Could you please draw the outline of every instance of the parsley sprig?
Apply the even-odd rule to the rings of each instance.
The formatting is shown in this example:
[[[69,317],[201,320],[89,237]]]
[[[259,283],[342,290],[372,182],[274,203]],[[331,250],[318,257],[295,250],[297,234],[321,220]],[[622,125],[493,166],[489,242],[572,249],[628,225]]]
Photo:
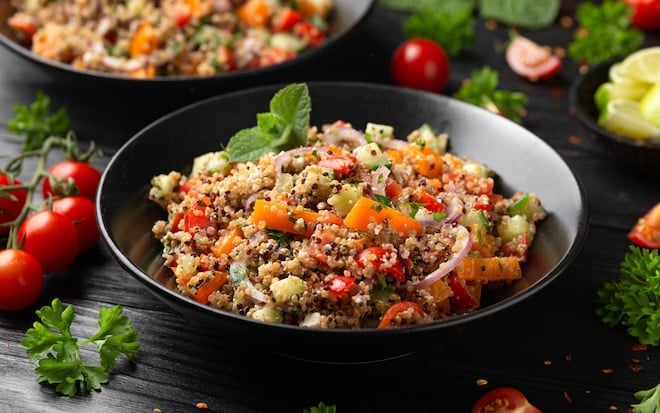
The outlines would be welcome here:
[[[137,332],[127,317],[122,314],[122,307],[118,305],[110,308],[100,308],[98,319],[99,328],[92,336],[84,340],[74,337],[70,330],[76,316],[72,306],[64,307],[60,299],[55,298],[50,306],[45,306],[35,312],[41,321],[36,321],[21,342],[32,362],[38,362],[35,372],[38,376],[38,381],[56,385],[55,391],[72,397],[83,387],[88,391],[101,389],[101,385],[109,381],[109,373],[115,365],[117,359],[123,354],[134,362],[136,352],[139,346]],[[95,345],[98,351],[100,365],[86,364],[81,358],[81,347],[89,344]]]
[[[311,408],[303,410],[303,413],[336,413],[337,410],[336,405],[327,405],[323,402],[319,402],[318,406],[312,406]]]
[[[634,395],[641,403],[631,405],[633,413],[655,413],[660,412],[660,383],[654,387],[646,390],[637,391]]]
[[[640,48],[644,40],[644,34],[639,30],[630,26],[631,9],[626,3],[618,0],[605,0],[600,4],[586,2],[579,5],[576,11],[576,19],[579,25],[573,36],[573,40],[568,47],[568,53],[578,63],[594,64],[612,58],[625,56]]]
[[[230,139],[227,148],[230,162],[243,162],[255,160],[267,153],[290,149],[304,145],[307,141],[307,134],[310,122],[311,102],[307,84],[291,84],[278,91],[270,101],[270,112],[257,114],[257,126],[241,130]]]
[[[597,291],[599,306],[596,310],[597,314],[606,325],[613,326],[621,325],[627,327],[628,334],[639,339],[641,344],[660,345],[660,256],[657,250],[651,250],[631,245],[620,266],[621,277],[617,280],[607,282]]]
[[[499,81],[499,77],[497,72],[488,66],[473,71],[470,76],[453,95],[457,99],[465,101],[502,115],[518,123],[522,123],[522,114],[524,114],[524,107],[529,99],[525,94],[518,92],[511,92],[497,89]]]
[[[66,108],[62,108],[51,114],[50,111],[50,97],[45,94],[38,90],[35,101],[28,106],[18,102],[13,109],[15,117],[9,121],[7,126],[9,131],[21,135],[25,135],[23,150],[28,151],[37,149],[41,147],[46,139],[51,136],[64,137],[70,132],[70,120],[67,113]]]

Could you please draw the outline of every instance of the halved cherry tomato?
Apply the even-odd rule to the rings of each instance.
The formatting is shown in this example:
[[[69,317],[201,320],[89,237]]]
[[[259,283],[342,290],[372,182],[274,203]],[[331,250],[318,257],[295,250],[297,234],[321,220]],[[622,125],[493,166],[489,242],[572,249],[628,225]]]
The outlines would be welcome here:
[[[52,210],[65,216],[72,220],[78,232],[79,237],[79,245],[78,254],[90,250],[96,243],[99,237],[100,233],[97,223],[95,213],[95,203],[91,200],[85,197],[79,196],[74,196],[57,199],[52,203]]]
[[[395,251],[384,247],[369,247],[358,253],[356,260],[358,264],[361,268],[365,268],[369,264],[374,265],[377,274],[383,274],[388,275],[400,282],[405,282],[406,278],[404,268]],[[393,264],[389,266],[385,266],[385,262],[393,259]]]
[[[560,58],[554,55],[548,47],[544,47],[524,37],[517,35],[513,39],[507,48],[506,53],[506,60],[510,68],[518,75],[526,78],[531,81],[535,81],[544,78],[550,77],[559,71],[562,66],[562,62]]]
[[[352,171],[356,164],[355,159],[351,156],[344,156],[338,155],[336,156],[330,156],[326,158],[319,161],[318,164],[321,167],[328,168],[332,169],[335,174],[340,175],[344,175],[348,174]]]
[[[352,289],[355,284],[355,278],[348,276],[334,276],[328,283],[328,290],[335,295],[340,298],[352,290]]]
[[[23,243],[23,250],[33,256],[39,263],[44,273],[61,270],[72,264],[78,253],[79,245],[78,232],[72,220],[66,216],[50,210],[44,210],[27,217],[19,227],[17,239],[19,243]]]
[[[306,21],[301,21],[294,24],[293,29],[293,33],[299,37],[309,46],[315,46],[321,43],[325,40],[325,34],[318,28],[312,24]]]
[[[385,194],[388,198],[393,199],[397,197],[402,193],[402,189],[398,182],[391,178],[387,178],[386,183],[385,190]]]
[[[101,175],[99,171],[91,165],[85,162],[65,160],[54,164],[49,168],[48,172],[54,179],[45,179],[43,183],[42,194],[45,199],[51,196],[66,196],[75,195],[75,193],[71,193],[68,183],[73,182],[78,191],[77,194],[88,198],[95,201],[96,192],[100,181]]]
[[[417,190],[413,196],[413,200],[422,204],[423,204],[425,209],[431,212],[441,212],[445,211],[445,207],[444,203],[424,190]]]
[[[27,191],[24,189],[5,189],[9,186],[23,185],[19,180],[0,173],[0,225],[1,224],[9,223],[17,218],[25,204],[27,196]],[[5,234],[9,231],[9,227],[0,227],[0,235]]]
[[[10,17],[7,22],[9,26],[13,29],[23,33],[30,38],[36,33],[38,28],[36,19],[30,15],[26,13],[17,13]]]
[[[192,233],[198,231],[203,230],[210,227],[215,225],[211,220],[209,216],[205,214],[206,207],[202,205],[196,204],[185,214],[184,219],[184,227],[185,231]]]
[[[660,29],[660,0],[624,0],[632,9],[631,21],[632,25],[637,27],[643,30],[648,31]]]
[[[39,263],[31,254],[19,249],[5,249],[0,251],[0,310],[8,310],[15,311],[23,309],[33,304],[36,300],[41,292],[43,281],[43,274]]]
[[[660,202],[652,208],[642,217],[640,218],[628,234],[628,239],[634,244],[643,248],[652,249],[660,249]]]
[[[283,32],[291,30],[295,24],[302,20],[301,13],[289,7],[285,7],[276,13],[273,17],[271,23],[273,30]]]
[[[470,291],[464,280],[457,277],[455,273],[450,273],[447,278],[448,284],[454,293],[450,298],[450,303],[454,312],[467,312],[479,307],[479,301]]]
[[[412,309],[415,314],[421,318],[423,318],[424,314],[423,310],[420,305],[414,302],[408,301],[403,301],[394,304],[388,308],[381,319],[378,325],[378,328],[388,328],[392,327],[392,323],[396,316],[411,309]]]
[[[450,61],[442,47],[436,43],[428,39],[420,38],[406,40],[395,49],[392,57],[390,66],[392,79],[395,84],[406,87],[434,92],[440,92],[445,89],[449,79],[450,67]]]
[[[510,387],[499,387],[488,392],[479,398],[472,409],[471,413],[541,413],[541,410],[530,404],[525,395],[517,389]]]

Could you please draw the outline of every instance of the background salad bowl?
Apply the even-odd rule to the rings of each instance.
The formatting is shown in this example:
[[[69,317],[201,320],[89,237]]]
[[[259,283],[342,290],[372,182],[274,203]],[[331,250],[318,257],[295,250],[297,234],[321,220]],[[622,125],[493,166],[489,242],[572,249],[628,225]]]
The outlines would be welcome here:
[[[399,138],[426,122],[437,131],[448,131],[451,152],[460,156],[468,156],[486,164],[498,173],[498,191],[510,196],[518,189],[537,193],[549,216],[540,224],[521,279],[505,289],[500,296],[473,312],[426,324],[387,329],[318,329],[260,322],[203,305],[176,292],[172,273],[162,265],[161,245],[150,232],[154,221],[165,218],[165,211],[146,198],[151,177],[174,170],[185,170],[195,156],[218,149],[237,131],[254,125],[256,114],[267,111],[270,98],[284,85],[269,85],[210,98],[179,109],[150,124],[125,143],[113,156],[103,175],[98,195],[97,214],[105,244],[123,268],[150,291],[186,318],[227,332],[224,337],[237,343],[262,343],[265,349],[300,359],[334,363],[367,362],[401,356],[428,346],[441,345],[443,335],[454,335],[461,327],[510,307],[531,297],[555,279],[577,256],[587,232],[588,214],[583,188],[573,173],[558,154],[540,138],[513,122],[474,106],[440,95],[383,85],[352,82],[310,82],[308,86],[312,102],[311,125],[320,125],[342,119],[361,129],[368,122],[391,124]]]
[[[79,88],[90,88],[100,94],[107,94],[124,98],[148,100],[161,97],[176,99],[171,109],[196,100],[222,92],[269,83],[287,81],[288,77],[295,74],[309,63],[319,58],[351,36],[364,22],[373,9],[375,0],[333,0],[334,8],[328,18],[329,22],[327,38],[319,45],[304,51],[294,58],[283,62],[258,68],[220,73],[212,76],[157,76],[153,78],[133,78],[123,75],[75,68],[71,65],[47,59],[34,53],[18,41],[14,31],[8,26],[8,20],[15,10],[10,0],[0,0],[0,44],[41,68],[46,76],[74,82]]]

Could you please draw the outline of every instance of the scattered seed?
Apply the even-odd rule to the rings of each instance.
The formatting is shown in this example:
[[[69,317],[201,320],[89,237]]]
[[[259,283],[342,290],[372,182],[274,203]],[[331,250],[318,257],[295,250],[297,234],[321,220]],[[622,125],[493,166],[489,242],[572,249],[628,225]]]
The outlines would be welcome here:
[[[199,402],[194,406],[199,409],[208,409],[208,407],[207,403],[203,402]]]
[[[602,369],[602,372],[606,374],[612,374],[614,371],[614,369],[610,368],[609,368]]]
[[[476,384],[480,386],[487,385],[488,383],[488,381],[486,379],[480,378],[476,380]]]

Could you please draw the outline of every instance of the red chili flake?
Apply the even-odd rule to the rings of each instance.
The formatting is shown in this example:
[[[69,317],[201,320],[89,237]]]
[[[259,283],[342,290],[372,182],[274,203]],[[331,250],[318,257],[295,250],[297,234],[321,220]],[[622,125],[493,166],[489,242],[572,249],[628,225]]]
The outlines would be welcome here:
[[[639,344],[634,344],[632,347],[632,351],[646,351],[647,349],[647,345],[637,343]]]
[[[568,142],[574,145],[579,146],[582,144],[582,138],[578,136],[572,135],[568,137]]]
[[[644,370],[644,366],[640,364],[636,363],[633,363],[628,366],[631,371],[635,372],[639,372],[643,370]]]
[[[563,393],[564,397],[569,404],[572,404],[572,400],[569,394],[565,391]]]
[[[614,369],[610,368],[609,368],[602,369],[602,372],[606,374],[612,374],[614,371]]]

